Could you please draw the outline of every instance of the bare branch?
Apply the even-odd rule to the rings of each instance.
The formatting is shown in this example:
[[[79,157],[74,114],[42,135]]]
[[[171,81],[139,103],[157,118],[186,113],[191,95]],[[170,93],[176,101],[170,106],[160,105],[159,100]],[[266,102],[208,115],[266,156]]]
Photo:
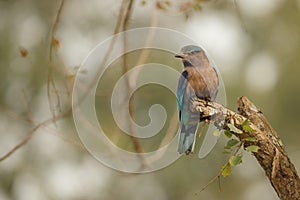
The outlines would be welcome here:
[[[129,70],[128,55],[126,54],[127,50],[127,45],[128,47],[127,40],[127,36],[126,32],[128,28],[130,18],[132,14],[133,10],[133,8],[134,0],[129,0],[128,6],[126,11],[123,23],[123,33],[124,31],[123,38],[123,53],[124,51],[123,60],[123,67],[124,73],[128,72]],[[136,134],[133,123],[130,120],[128,121],[130,130],[133,136],[130,136],[131,140],[132,140],[135,151],[137,152],[142,162],[142,166],[143,168],[146,164],[144,159],[141,153],[143,152],[143,149],[140,143],[140,142],[134,135],[136,135]],[[126,80],[127,94],[130,94],[132,89],[131,87],[129,78],[126,75]],[[129,112],[132,117],[134,116],[134,106],[132,102],[133,101],[129,101]]]
[[[191,110],[195,112],[199,112],[205,121],[213,124],[220,129],[230,130],[229,124],[235,125],[233,126],[242,131],[242,133],[232,133],[244,143],[244,148],[246,148],[253,145],[258,147],[258,152],[252,152],[254,156],[263,168],[273,187],[281,200],[300,200],[300,180],[296,170],[292,162],[291,162],[279,137],[259,109],[246,97],[242,97],[238,99],[238,109],[240,114],[232,111],[217,103],[207,101],[199,99],[194,99]],[[248,119],[249,121],[249,125],[253,131],[244,131],[243,124]],[[247,140],[250,137],[256,139],[252,141]]]
[[[0,158],[0,162],[6,159],[10,156],[27,143],[28,143],[33,136],[37,131],[38,130],[42,127],[48,126],[48,125],[52,124],[58,120],[62,119],[72,113],[70,112],[66,112],[66,113],[56,116],[55,120],[54,118],[52,118],[48,119],[36,125],[32,130],[28,132],[24,138],[16,145],[10,150],[2,156]]]
[[[61,108],[60,98],[58,92],[53,76],[54,71],[53,54],[53,47],[54,45],[57,40],[54,35],[55,34],[62,11],[62,9],[64,5],[65,0],[62,0],[56,15],[53,25],[51,29],[50,37],[49,52],[49,69],[48,74],[47,89],[47,93],[49,104],[50,110],[54,119],[55,119],[56,115],[55,114],[55,109],[53,104],[52,97],[51,93],[54,92],[55,95],[58,108]],[[51,88],[51,86],[53,90],[52,92]]]
[[[0,162],[4,160],[10,156],[23,146],[29,142],[36,132],[38,130],[42,127],[49,125],[70,115],[72,111],[71,107],[66,111],[58,115],[55,114],[55,110],[53,104],[51,93],[51,86],[54,91],[56,95],[57,101],[58,102],[60,101],[56,87],[53,77],[54,68],[53,59],[53,47],[56,40],[57,40],[54,35],[56,31],[60,18],[65,1],[66,0],[62,0],[55,18],[53,25],[51,29],[50,39],[49,52],[49,61],[50,63],[48,75],[47,92],[50,108],[53,117],[49,119],[37,124],[32,130],[28,132],[24,138],[10,150],[0,157]],[[122,25],[123,17],[124,19],[124,14],[128,0],[123,0],[120,8],[118,18],[115,26],[113,39],[105,55],[104,59],[101,64],[102,67],[105,64],[110,53],[114,46],[116,39],[116,35],[120,30]],[[84,94],[74,107],[77,107],[84,99],[86,96]],[[96,83],[97,79],[93,80],[93,84]],[[90,91],[87,89],[86,94]],[[15,116],[19,118],[21,116]],[[28,121],[28,119],[25,120]]]

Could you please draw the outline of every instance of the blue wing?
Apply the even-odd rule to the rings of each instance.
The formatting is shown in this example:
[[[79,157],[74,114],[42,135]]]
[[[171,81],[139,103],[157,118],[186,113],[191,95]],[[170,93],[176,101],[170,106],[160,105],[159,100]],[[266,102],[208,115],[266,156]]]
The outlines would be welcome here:
[[[181,112],[183,100],[183,96],[185,95],[185,91],[187,86],[187,81],[188,73],[187,71],[183,71],[179,79],[177,90],[177,100],[178,104],[179,118],[181,121]]]
[[[195,96],[195,92],[193,90],[188,84],[187,77],[188,79],[188,72],[186,71],[185,70],[179,80],[177,91],[177,99],[178,103],[179,117],[181,125],[181,130],[180,130],[178,146],[178,151],[180,154],[183,153],[189,154],[189,153],[193,152],[195,142],[195,138],[198,125],[199,118],[194,116],[195,115],[191,113],[190,108],[190,101],[193,96]]]

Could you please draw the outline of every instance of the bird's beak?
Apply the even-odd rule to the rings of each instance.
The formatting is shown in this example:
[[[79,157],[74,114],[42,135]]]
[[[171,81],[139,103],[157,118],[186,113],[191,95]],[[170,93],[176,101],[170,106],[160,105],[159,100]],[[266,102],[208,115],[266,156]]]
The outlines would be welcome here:
[[[177,58],[181,58],[181,59],[185,58],[185,55],[182,53],[179,53],[175,54],[176,59]]]

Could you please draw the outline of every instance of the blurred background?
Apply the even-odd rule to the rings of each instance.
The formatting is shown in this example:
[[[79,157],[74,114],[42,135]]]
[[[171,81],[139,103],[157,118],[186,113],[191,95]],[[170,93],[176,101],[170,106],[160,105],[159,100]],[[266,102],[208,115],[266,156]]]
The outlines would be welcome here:
[[[213,177],[217,175],[228,157],[222,154],[224,144],[219,144],[207,158],[200,160],[197,155],[183,156],[170,166],[155,172],[144,174],[126,174],[106,167],[91,156],[83,146],[77,134],[70,110],[73,81],[79,66],[96,45],[113,35],[122,5],[122,0],[103,1],[97,0],[84,1],[74,0],[62,1],[16,0],[0,0],[0,157],[0,199],[25,199],[151,199],[183,199],[187,200],[200,199],[238,199],[246,200],[263,199],[268,200],[279,199],[256,160],[249,153],[244,153],[243,163],[233,169],[233,174],[213,183],[203,191],[199,192]],[[135,0],[132,5],[131,16],[125,28],[129,29],[138,27],[153,26],[168,28],[184,33],[205,48],[218,68],[226,88],[227,106],[235,111],[237,97],[244,95],[250,98],[262,111],[279,134],[296,169],[300,172],[300,135],[298,129],[300,105],[300,68],[300,1],[266,0],[207,1],[195,0],[180,1],[176,0],[163,1]],[[117,145],[129,151],[135,151],[131,139],[123,136],[114,121],[110,111],[110,99],[114,84],[124,72],[118,60],[105,72],[107,77],[99,81],[96,99],[96,108],[99,121],[108,132],[108,136]],[[168,119],[160,134],[167,134],[168,130],[175,133],[179,123],[171,123],[177,112],[176,98],[168,89],[157,86],[145,86],[136,91],[134,101],[136,122],[142,125],[149,123],[148,110],[151,105],[157,103],[164,106],[168,114]],[[168,63],[178,71],[182,70],[181,62],[156,50],[146,58],[144,62]],[[148,143],[141,141],[147,151],[157,149],[158,145],[163,137],[157,136]],[[130,63],[140,56],[138,51],[128,55]],[[19,148],[10,155],[3,157],[19,143]]]

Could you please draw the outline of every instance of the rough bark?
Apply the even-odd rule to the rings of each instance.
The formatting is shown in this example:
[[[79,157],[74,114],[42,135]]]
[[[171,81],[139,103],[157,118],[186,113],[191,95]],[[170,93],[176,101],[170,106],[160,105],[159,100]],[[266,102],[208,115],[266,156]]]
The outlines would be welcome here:
[[[240,141],[244,143],[244,148],[253,145],[260,147],[257,152],[253,152],[253,155],[264,170],[273,187],[281,200],[300,200],[300,180],[296,170],[289,158],[284,146],[279,137],[262,113],[247,97],[240,97],[238,100],[238,113],[230,110],[220,104],[199,99],[194,99],[192,105],[191,110],[194,112],[199,112],[203,118],[207,123],[211,123],[220,129],[229,130],[228,124],[230,123],[243,132],[241,133],[233,133]],[[247,119],[250,123],[249,125],[253,131],[247,132],[243,130],[243,124]],[[244,140],[250,137],[255,139],[254,141]]]

